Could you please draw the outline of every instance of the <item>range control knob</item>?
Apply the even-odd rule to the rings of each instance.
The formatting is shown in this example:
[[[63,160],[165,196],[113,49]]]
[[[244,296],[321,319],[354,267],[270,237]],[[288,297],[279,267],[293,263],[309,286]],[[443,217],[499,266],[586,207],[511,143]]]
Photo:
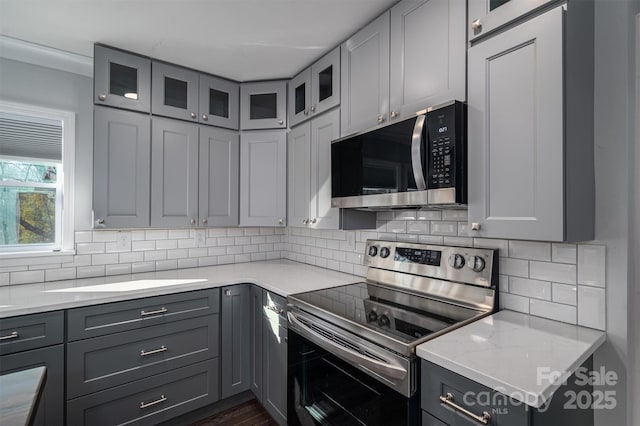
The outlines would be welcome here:
[[[368,250],[369,257],[370,256],[376,256],[378,252],[378,248],[375,246],[370,246]]]
[[[378,317],[378,325],[382,327],[383,326],[387,326],[390,324],[390,320],[389,319],[386,315],[383,314]]]
[[[373,322],[377,320],[378,318],[377,312],[372,310],[372,311],[369,312],[367,318],[368,316],[368,321]]]
[[[451,267],[455,269],[459,269],[463,267],[465,263],[465,260],[463,256],[459,254],[453,254],[448,258],[448,262]]]
[[[388,247],[382,247],[380,251],[380,255],[382,258],[386,258],[390,255],[390,251]]]
[[[468,267],[474,271],[477,272],[481,272],[485,267],[485,263],[484,259],[480,256],[471,256],[469,259],[468,263]]]

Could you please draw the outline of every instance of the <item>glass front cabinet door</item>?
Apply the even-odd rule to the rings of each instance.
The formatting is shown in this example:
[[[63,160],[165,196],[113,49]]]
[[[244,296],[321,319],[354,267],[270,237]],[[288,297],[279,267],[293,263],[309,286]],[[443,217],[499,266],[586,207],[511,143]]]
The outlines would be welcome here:
[[[286,88],[287,86],[285,81],[269,81],[265,82],[249,83],[241,85],[241,129],[253,129],[286,128]]]
[[[199,119],[200,123],[233,129],[237,130],[239,126],[239,84],[219,78],[204,74],[201,74],[199,84],[200,95],[199,96],[199,109],[200,115]]]
[[[152,65],[152,89],[153,93],[152,108],[152,114],[157,115],[198,122],[198,109],[199,73],[190,70],[160,62],[154,61]]]
[[[94,104],[115,107],[144,112],[149,112],[151,96],[151,59],[96,44],[94,48]]]

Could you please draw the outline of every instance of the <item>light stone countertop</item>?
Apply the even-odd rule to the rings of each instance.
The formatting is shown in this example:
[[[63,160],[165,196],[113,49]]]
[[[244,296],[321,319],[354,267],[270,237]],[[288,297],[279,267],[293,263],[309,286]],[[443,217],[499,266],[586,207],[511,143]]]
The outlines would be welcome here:
[[[253,283],[282,296],[354,283],[363,281],[362,277],[347,274],[287,260],[275,260],[166,271],[61,281],[0,287],[0,318],[127,300],[202,289],[213,288],[242,283]]]
[[[606,339],[606,332],[504,310],[419,345],[416,352],[418,356],[492,389],[496,390],[532,407],[540,408],[549,400],[565,379],[571,376]]]

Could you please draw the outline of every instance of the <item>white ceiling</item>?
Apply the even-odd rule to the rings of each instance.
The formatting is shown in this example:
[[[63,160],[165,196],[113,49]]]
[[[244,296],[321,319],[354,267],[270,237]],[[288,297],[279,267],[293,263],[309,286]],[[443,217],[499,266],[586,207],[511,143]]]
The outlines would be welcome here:
[[[93,56],[93,43],[99,42],[240,81],[285,78],[291,77],[398,1],[396,0],[0,0],[0,34],[10,37],[91,57]]]

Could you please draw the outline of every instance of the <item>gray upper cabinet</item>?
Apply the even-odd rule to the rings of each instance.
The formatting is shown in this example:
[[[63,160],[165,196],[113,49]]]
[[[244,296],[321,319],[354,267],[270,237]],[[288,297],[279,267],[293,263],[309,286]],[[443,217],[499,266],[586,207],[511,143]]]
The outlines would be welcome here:
[[[466,35],[465,20],[466,14],[465,3],[458,0],[404,0],[390,9],[390,120],[407,117],[420,110],[452,100],[466,100]]]
[[[478,39],[514,21],[539,9],[547,4],[552,2],[552,0],[529,0],[525,1],[507,0],[473,0],[468,3],[468,29],[469,41]]]
[[[150,142],[150,119],[148,115],[95,106],[94,112],[94,163],[93,198],[94,226],[100,228],[128,228],[149,226],[150,180],[150,159],[151,153]]]
[[[221,319],[222,323],[221,332],[221,397],[226,398],[246,390],[250,390],[250,316],[251,284],[241,284],[222,288],[221,303]]]
[[[151,103],[151,59],[100,45],[94,45],[94,103],[96,104],[128,109],[143,112],[149,112]]]
[[[286,128],[286,92],[287,85],[286,81],[268,81],[266,82],[246,83],[241,85],[241,128],[246,130],[249,129],[259,129]]]
[[[199,165],[199,224],[203,226],[237,226],[239,221],[239,132],[211,127],[200,126]]]
[[[587,2],[574,2],[575,13],[565,13],[563,7],[556,8],[476,44],[469,49],[469,139],[468,143],[469,163],[469,216],[471,235],[481,237],[555,241],[580,241],[593,239],[594,209],[593,128],[583,123],[593,123],[593,50],[588,41],[593,21],[592,8],[590,25]],[[574,40],[582,45],[565,44],[564,34],[575,34]]]
[[[245,132],[241,134],[240,167],[240,226],[286,226],[286,165],[287,161],[286,146],[286,130],[272,130],[271,131]]]
[[[152,89],[153,93],[152,102],[152,114],[197,122],[199,117],[198,115],[199,75],[197,72],[176,66],[154,61],[152,64]]]
[[[151,195],[151,226],[158,227],[195,226],[198,221],[198,156],[199,138],[198,125],[172,120],[154,117],[152,121],[152,172]]]
[[[290,226],[303,227],[310,227],[320,229],[339,229],[339,209],[331,207],[331,141],[339,137],[340,112],[336,109],[316,117],[310,121],[291,130],[288,137],[288,220]]]
[[[341,51],[341,135],[345,136],[369,128],[387,121],[389,109],[389,33],[390,29],[389,12],[387,11],[343,43]]]
[[[239,126],[239,84],[209,75],[200,74],[199,81],[199,119],[200,123],[237,130]]]
[[[293,78],[289,83],[288,98],[288,105],[289,111],[288,116],[290,128],[309,118],[337,106],[340,102],[340,48],[339,46]]]

